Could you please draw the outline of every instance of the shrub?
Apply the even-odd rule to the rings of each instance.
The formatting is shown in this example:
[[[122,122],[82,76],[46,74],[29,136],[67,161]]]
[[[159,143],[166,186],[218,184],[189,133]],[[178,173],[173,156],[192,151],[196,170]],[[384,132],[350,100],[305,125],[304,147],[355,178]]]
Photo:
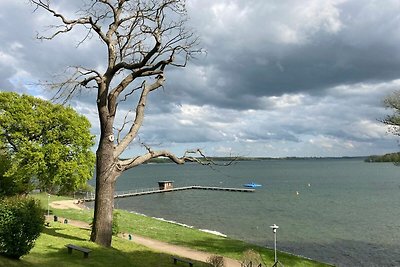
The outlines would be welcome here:
[[[260,254],[256,251],[250,249],[246,251],[245,251],[243,256],[242,265],[243,266],[263,266],[264,263]]]
[[[31,198],[20,196],[13,196],[15,197],[5,198],[0,200],[0,253],[8,257],[18,259],[22,256],[28,254],[33,247],[36,239],[38,238],[43,228],[44,222],[43,210],[41,208],[39,201]]]
[[[222,256],[217,256],[213,255],[215,256],[210,256],[207,260],[207,264],[208,262],[211,266],[216,267],[223,267],[225,266],[224,259]]]
[[[120,229],[119,228],[119,224],[118,220],[119,220],[118,218],[120,214],[118,212],[114,211],[113,213],[112,230],[112,235],[116,236],[117,235],[118,235]]]

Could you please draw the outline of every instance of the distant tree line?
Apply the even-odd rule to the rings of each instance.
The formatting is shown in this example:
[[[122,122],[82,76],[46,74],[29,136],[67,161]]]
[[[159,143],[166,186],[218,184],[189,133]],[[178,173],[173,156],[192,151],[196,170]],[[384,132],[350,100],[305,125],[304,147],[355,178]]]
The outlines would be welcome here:
[[[388,162],[399,163],[400,161],[400,152],[396,152],[398,153],[390,153],[383,155],[374,155],[370,156],[365,159],[366,162]]]

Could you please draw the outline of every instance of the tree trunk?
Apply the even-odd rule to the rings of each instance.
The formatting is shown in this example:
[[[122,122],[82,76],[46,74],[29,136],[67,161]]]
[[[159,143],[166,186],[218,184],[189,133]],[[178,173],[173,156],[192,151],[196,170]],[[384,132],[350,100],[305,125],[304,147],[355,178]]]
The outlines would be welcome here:
[[[121,172],[116,171],[113,155],[113,151],[112,142],[103,137],[100,142],[99,147],[96,153],[97,158],[96,163],[96,191],[93,227],[92,226],[91,241],[92,241],[102,246],[109,247],[111,246],[112,232],[112,225],[114,201],[115,182],[120,173]]]

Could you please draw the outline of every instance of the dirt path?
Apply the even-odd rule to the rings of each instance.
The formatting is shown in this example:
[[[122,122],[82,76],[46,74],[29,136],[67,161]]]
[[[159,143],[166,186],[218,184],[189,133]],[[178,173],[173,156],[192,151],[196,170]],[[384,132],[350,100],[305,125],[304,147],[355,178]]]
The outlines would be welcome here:
[[[206,262],[209,257],[215,255],[210,253],[199,251],[194,250],[189,248],[175,245],[141,236],[134,234],[136,235],[132,235],[132,242],[145,246],[151,249],[170,254],[203,262]],[[55,208],[62,209],[66,209],[70,208],[77,209],[82,209],[82,207],[77,204],[75,200],[64,200],[62,201],[55,201],[50,204],[50,206]],[[225,267],[241,267],[241,263],[239,261],[224,257]],[[82,228],[90,229],[89,224],[81,221],[72,220],[68,219],[68,224]],[[53,221],[54,217],[51,215],[46,217],[46,221]],[[124,233],[119,236],[128,239],[129,237],[129,233]],[[57,221],[64,222],[65,218],[59,216]]]
[[[65,219],[67,219],[68,222],[67,223],[74,226],[85,229],[91,229],[90,225],[88,223],[81,221],[73,220],[66,218],[57,216],[57,221],[60,223],[65,223]],[[47,216],[46,214],[45,218],[47,222],[53,222],[54,220],[54,216],[52,215]]]
[[[179,256],[203,262],[207,262],[207,259],[216,254],[213,254],[201,251],[194,250],[186,247],[178,246],[145,237],[136,235],[133,235],[132,240],[134,242],[152,249]],[[230,267],[240,267],[241,265],[239,261],[224,257],[225,266]],[[128,238],[128,234],[121,235],[125,238]]]
[[[83,209],[82,205],[79,202],[78,204],[78,200],[62,200],[60,201],[54,201],[50,203],[50,205],[52,208],[61,209]]]
[[[195,250],[185,247],[174,245],[164,242],[136,235],[132,235],[132,241],[136,243],[147,247],[152,249],[179,256],[199,261],[206,262],[209,257],[215,255],[210,253]],[[224,257],[225,266],[230,267],[242,267],[239,261]],[[128,238],[128,234],[122,234],[123,238]]]

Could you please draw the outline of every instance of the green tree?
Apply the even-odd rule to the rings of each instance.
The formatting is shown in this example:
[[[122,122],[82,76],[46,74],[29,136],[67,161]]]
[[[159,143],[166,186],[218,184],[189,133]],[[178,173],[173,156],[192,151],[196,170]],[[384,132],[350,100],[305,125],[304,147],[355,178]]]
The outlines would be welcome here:
[[[12,178],[12,177],[5,176],[6,172],[8,171],[11,166],[11,160],[6,151],[4,150],[0,150],[0,197],[3,196],[8,196],[13,195],[19,192],[20,190],[17,185]]]
[[[7,92],[0,92],[0,144],[2,153],[1,157],[9,166],[0,173],[0,182],[10,188],[0,190],[0,193],[7,195],[26,193],[36,188],[53,193],[66,193],[75,191],[80,188],[84,187],[93,174],[94,164],[95,159],[94,154],[90,149],[94,145],[93,137],[90,133],[90,123],[85,117],[78,114],[71,108],[56,104],[30,96]]]

